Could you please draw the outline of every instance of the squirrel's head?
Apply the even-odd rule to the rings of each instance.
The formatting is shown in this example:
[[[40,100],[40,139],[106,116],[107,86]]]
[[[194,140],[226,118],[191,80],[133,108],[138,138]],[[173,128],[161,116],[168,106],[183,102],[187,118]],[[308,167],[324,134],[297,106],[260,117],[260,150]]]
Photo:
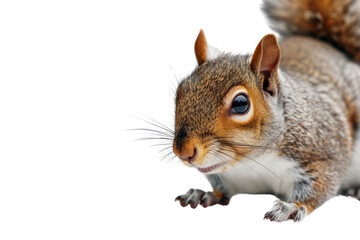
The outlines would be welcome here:
[[[217,173],[225,171],[252,152],[259,149],[266,135],[266,128],[273,118],[272,106],[278,102],[278,69],[280,58],[280,50],[274,35],[267,35],[259,42],[251,59],[249,55],[244,56],[225,54],[208,44],[203,31],[201,30],[195,42],[195,54],[199,65],[190,76],[185,79],[179,84],[176,94],[175,134],[173,144],[173,151],[181,160],[186,165],[198,168],[202,173]]]

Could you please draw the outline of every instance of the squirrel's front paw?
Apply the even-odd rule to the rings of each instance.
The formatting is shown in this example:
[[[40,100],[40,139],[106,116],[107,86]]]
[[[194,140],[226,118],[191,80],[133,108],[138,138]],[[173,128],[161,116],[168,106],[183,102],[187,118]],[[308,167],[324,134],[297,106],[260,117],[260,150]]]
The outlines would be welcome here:
[[[265,214],[264,219],[268,219],[272,221],[275,221],[280,222],[285,221],[291,219],[294,221],[299,221],[303,220],[306,216],[307,215],[307,211],[306,207],[302,205],[302,206],[298,207],[297,205],[293,203],[289,203],[278,200],[276,200],[273,205],[272,209]]]
[[[190,189],[186,194],[178,196],[175,200],[180,202],[181,206],[185,207],[186,206],[190,204],[191,208],[196,208],[199,204],[203,206],[204,208],[217,204],[224,205],[228,205],[230,200],[228,197],[218,197],[212,192],[205,192],[201,190],[197,189]]]

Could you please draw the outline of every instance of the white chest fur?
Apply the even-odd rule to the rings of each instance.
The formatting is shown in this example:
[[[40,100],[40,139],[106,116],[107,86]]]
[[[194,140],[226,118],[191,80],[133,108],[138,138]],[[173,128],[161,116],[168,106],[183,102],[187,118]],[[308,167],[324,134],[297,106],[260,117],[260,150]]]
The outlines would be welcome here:
[[[296,162],[280,156],[275,153],[264,153],[263,155],[250,157],[240,161],[234,166],[223,173],[219,174],[219,176],[229,191],[230,195],[234,195],[238,193],[273,193],[278,195],[282,195],[286,198],[288,198],[292,191],[295,182],[299,179],[301,174]]]

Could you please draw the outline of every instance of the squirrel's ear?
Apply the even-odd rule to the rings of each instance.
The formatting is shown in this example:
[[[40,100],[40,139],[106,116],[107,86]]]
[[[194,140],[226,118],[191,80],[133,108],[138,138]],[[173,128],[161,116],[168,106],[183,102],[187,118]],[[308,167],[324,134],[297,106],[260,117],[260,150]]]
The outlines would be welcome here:
[[[273,34],[269,34],[264,36],[257,46],[251,60],[250,64],[253,71],[259,74],[263,74],[264,76],[263,89],[272,95],[275,95],[277,88],[277,71],[280,61],[280,48],[277,42],[276,38]]]
[[[215,59],[216,58],[220,55],[221,55],[221,51],[214,47],[208,44],[204,33],[202,29],[201,29],[195,42],[195,47],[194,45],[195,51],[195,53],[198,64],[200,65],[206,61],[207,60]]]

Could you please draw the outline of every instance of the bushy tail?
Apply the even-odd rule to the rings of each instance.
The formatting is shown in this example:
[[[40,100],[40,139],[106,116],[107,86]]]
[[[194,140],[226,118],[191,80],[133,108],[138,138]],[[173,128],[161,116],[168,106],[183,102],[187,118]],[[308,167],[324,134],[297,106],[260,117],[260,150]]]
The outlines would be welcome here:
[[[291,35],[309,35],[331,43],[349,55],[351,58],[360,63],[360,0],[264,0],[263,10],[270,21],[270,27],[281,34],[286,36]]]

